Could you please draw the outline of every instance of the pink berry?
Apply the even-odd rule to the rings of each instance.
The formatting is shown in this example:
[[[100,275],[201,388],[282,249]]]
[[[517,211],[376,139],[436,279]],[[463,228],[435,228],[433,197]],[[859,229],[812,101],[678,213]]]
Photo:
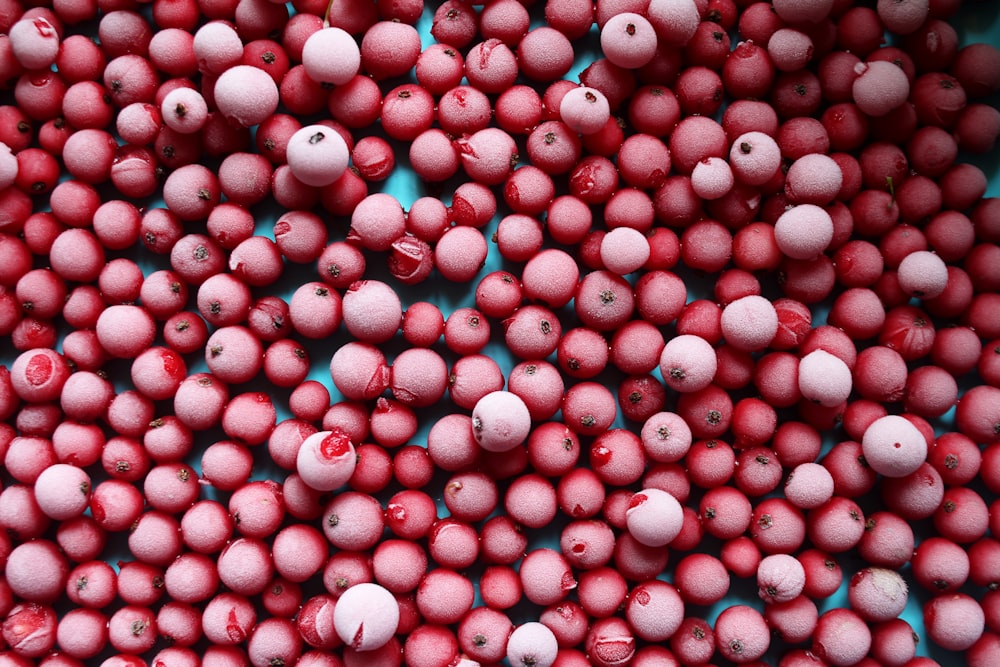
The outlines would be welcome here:
[[[715,632],[716,647],[722,656],[740,663],[753,661],[761,658],[770,646],[770,633],[762,614],[755,609],[741,604],[724,609],[716,621]]]

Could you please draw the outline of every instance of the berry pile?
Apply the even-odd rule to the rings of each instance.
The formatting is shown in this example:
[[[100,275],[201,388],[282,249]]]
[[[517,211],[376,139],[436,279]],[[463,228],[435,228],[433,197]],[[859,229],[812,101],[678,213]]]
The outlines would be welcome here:
[[[745,665],[783,667],[997,667],[1000,644],[1000,198],[987,197],[990,176],[967,156],[991,153],[1000,134],[1000,49],[962,42],[951,21],[959,12],[997,23],[996,3],[953,0],[490,0],[486,5],[455,0],[151,0],[0,0],[0,619],[0,667],[220,667]]]

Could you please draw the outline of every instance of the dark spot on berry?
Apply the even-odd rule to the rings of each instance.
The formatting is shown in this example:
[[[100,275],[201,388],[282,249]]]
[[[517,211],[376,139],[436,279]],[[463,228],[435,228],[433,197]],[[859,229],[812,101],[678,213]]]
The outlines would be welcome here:
[[[192,254],[194,260],[199,261],[203,261],[208,259],[210,253],[208,249],[203,245],[198,245],[194,250]]]
[[[709,424],[716,425],[720,423],[722,419],[722,414],[717,410],[710,410],[706,416],[706,420]]]
[[[763,514],[757,522],[759,527],[765,530],[773,526],[773,517],[769,514]]]
[[[610,304],[614,302],[616,297],[615,293],[612,290],[608,289],[601,292],[600,299],[603,304]]]
[[[639,391],[632,391],[628,397],[629,402],[633,404],[637,404],[641,402],[643,397]]]
[[[309,137],[308,142],[310,144],[317,144],[325,139],[325,132],[317,132]]]
[[[273,64],[277,58],[276,54],[271,51],[265,51],[261,56],[262,61],[267,64]]]

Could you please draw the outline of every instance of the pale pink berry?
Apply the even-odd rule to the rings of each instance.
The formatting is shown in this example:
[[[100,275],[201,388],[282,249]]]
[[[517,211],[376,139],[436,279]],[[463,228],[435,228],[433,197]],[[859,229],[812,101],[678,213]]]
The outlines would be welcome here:
[[[932,252],[924,250],[919,250],[909,254],[900,262],[897,272],[900,286],[904,291],[912,296],[922,299],[932,299],[942,294],[948,286],[949,271],[947,266],[940,256]]]
[[[782,164],[782,158],[781,151],[775,139],[763,132],[757,131],[752,131],[741,135],[734,140],[729,153],[729,163],[737,180],[748,185],[762,185],[775,176]]]
[[[809,353],[798,362],[798,385],[803,397],[810,401],[826,407],[833,407],[841,404],[849,397],[853,384],[851,371],[844,361],[824,350],[818,349]]]
[[[346,170],[349,162],[349,151],[346,143],[339,133],[327,126],[321,125],[309,125],[298,130],[289,138],[286,151],[288,165],[295,177],[303,183],[316,187],[327,186],[337,181]]]
[[[683,510],[677,499],[669,493],[660,489],[650,488],[635,493],[629,502],[626,512],[626,521],[629,533],[639,542],[650,547],[661,547],[667,545],[679,534],[683,524]]]
[[[758,596],[767,603],[777,603],[790,601],[802,593],[806,580],[804,568],[795,557],[785,554],[773,554],[762,559],[758,566],[757,571]]]
[[[342,85],[350,81],[359,72],[361,61],[360,48],[354,38],[345,30],[335,27],[326,27],[309,36],[302,49],[302,62],[309,77],[315,82]]]
[[[273,115],[277,109],[279,101],[279,91],[277,85],[270,75],[260,68],[248,65],[238,65],[228,69],[221,74],[215,84],[214,94],[216,105],[224,117],[243,127],[249,127],[257,125]]]
[[[523,443],[530,432],[531,418],[527,407],[522,399],[514,393],[506,391],[495,391],[483,396],[476,404],[472,412],[473,430],[475,438],[482,448],[491,452],[505,452]]]
[[[507,647],[507,659],[512,667],[550,667],[555,661],[559,652],[559,646],[556,637],[548,627],[538,622],[527,622],[515,628],[508,638]]]
[[[781,252],[792,259],[813,260],[828,247],[833,239],[834,227],[832,219],[825,209],[813,204],[802,204],[784,212],[775,223],[774,230],[775,240]]]
[[[602,129],[610,117],[610,109],[607,97],[600,91],[594,88],[582,86],[568,91],[562,99],[559,109],[561,120],[572,129],[584,135],[592,134]]]
[[[333,621],[337,634],[346,645],[357,651],[371,651],[382,647],[395,635],[400,619],[399,605],[395,597],[386,589],[374,583],[362,582],[349,587],[339,598],[333,612]]]
[[[332,491],[346,484],[354,472],[357,459],[354,446],[346,433],[339,429],[332,431],[321,431],[313,434],[304,440],[299,450],[296,461],[296,470],[301,478],[309,487],[319,491]]]
[[[62,463],[47,467],[36,479],[34,489],[35,499],[42,511],[51,518],[62,521],[81,515],[89,507],[91,484],[90,476],[81,468]]]
[[[859,109],[870,116],[884,116],[906,102],[910,92],[910,85],[906,75],[900,67],[889,61],[876,60],[857,64],[854,71],[858,74],[852,85],[852,96]]]
[[[724,308],[721,319],[721,327],[723,335],[728,343],[738,349],[751,352],[764,349],[771,343],[778,329],[778,318],[776,310],[770,300],[758,295],[749,295],[733,301]]]
[[[887,415],[876,420],[865,430],[862,440],[862,446],[866,462],[873,470],[887,477],[904,477],[916,471],[925,462],[927,454],[927,441],[920,431],[913,423],[901,416],[895,415]]]
[[[667,342],[661,354],[659,368],[665,384],[676,391],[685,393],[698,391],[708,386],[713,380],[716,373],[718,361],[713,346],[703,338],[690,334],[683,334],[673,338]]]
[[[601,30],[601,46],[605,57],[615,65],[628,69],[637,69],[650,62],[656,56],[657,38],[653,25],[641,14],[633,12],[623,12],[609,18]]]
[[[691,174],[691,185],[697,195],[703,199],[710,200],[720,199],[730,191],[734,184],[734,176],[730,165],[722,157],[707,157],[696,164]]]

